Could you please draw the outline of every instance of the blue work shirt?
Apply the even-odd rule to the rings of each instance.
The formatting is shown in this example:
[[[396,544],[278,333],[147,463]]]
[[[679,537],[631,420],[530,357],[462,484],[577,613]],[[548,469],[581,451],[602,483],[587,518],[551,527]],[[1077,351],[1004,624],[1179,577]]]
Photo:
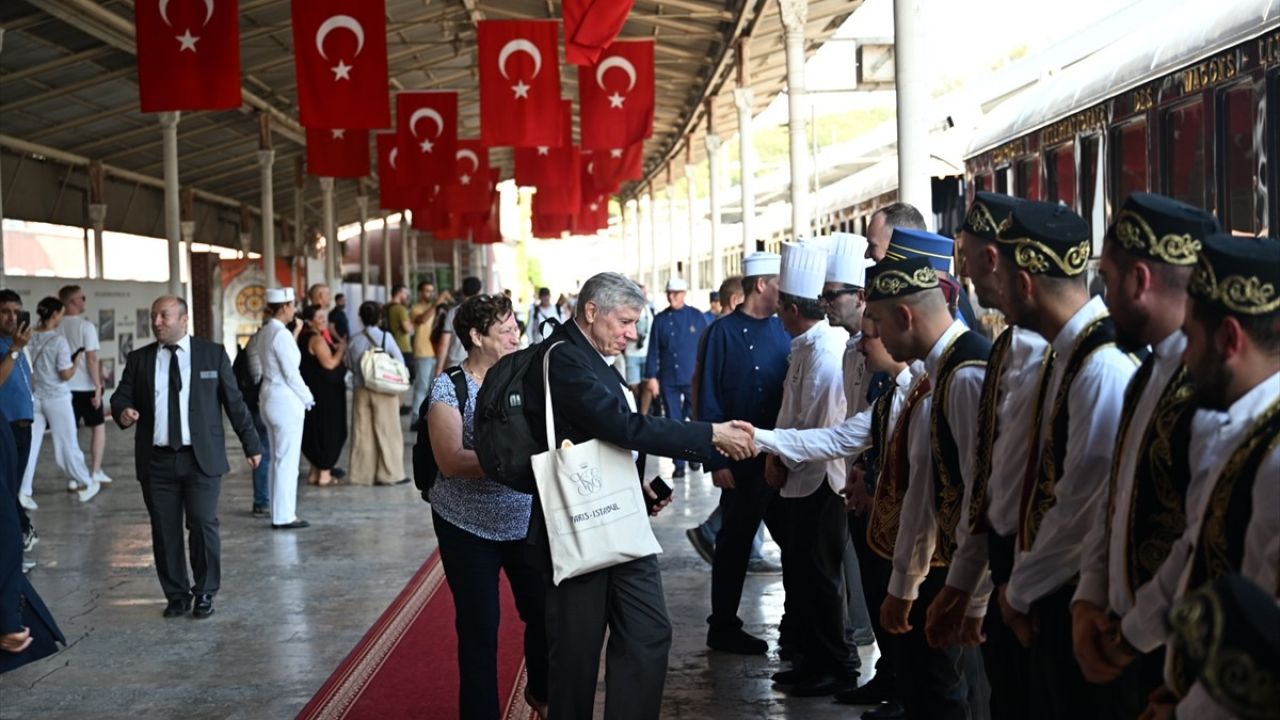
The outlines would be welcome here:
[[[649,350],[646,360],[644,377],[648,379],[657,377],[660,384],[681,387],[690,387],[696,363],[699,341],[707,326],[707,321],[702,311],[687,305],[677,311],[669,307],[656,315],[651,328]]]
[[[703,313],[705,319],[708,327],[718,319],[718,316],[712,311],[709,310]]]
[[[34,420],[34,408],[32,392],[32,371],[26,356],[23,352],[17,360],[17,364],[4,384],[0,386],[0,407],[10,422]],[[13,343],[13,337],[0,338],[0,358],[8,354]]]

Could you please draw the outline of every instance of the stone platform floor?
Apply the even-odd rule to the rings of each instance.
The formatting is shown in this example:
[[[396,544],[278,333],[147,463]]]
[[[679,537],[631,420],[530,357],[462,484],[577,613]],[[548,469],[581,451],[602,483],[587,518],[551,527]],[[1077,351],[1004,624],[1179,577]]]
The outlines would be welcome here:
[[[45,442],[34,486],[40,509],[32,514],[41,540],[27,557],[39,563],[29,576],[65,632],[69,646],[55,656],[0,677],[0,717],[5,720],[54,718],[293,718],[436,547],[428,510],[412,485],[386,488],[300,486],[298,515],[312,522],[311,529],[272,532],[268,520],[251,516],[251,478],[237,447],[230,450],[234,470],[224,478],[220,510],[223,576],[214,617],[201,621],[161,618],[164,601],[154,572],[148,518],[133,472],[132,437],[109,424],[105,471],[116,481],[86,505],[69,493],[53,462],[51,442]],[[660,559],[674,638],[664,701],[663,718],[733,719],[744,718],[857,718],[864,709],[835,705],[828,699],[789,699],[771,687],[769,675],[781,667],[776,656],[776,628],[782,605],[782,576],[749,576],[741,614],[747,630],[771,641],[770,656],[747,658],[708,652],[704,644],[711,571],[683,535],[713,510],[718,494],[707,474],[693,473],[674,483],[676,502],[653,523],[666,553]],[[873,649],[863,648],[864,669],[872,667]],[[670,462],[649,469],[669,477]],[[88,432],[81,430],[82,447],[88,447]]]

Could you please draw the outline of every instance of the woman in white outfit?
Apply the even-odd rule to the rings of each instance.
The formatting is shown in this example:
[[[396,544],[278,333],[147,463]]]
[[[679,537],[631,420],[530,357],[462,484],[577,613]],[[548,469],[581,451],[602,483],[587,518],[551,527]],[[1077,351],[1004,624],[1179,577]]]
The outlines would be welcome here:
[[[81,501],[88,501],[99,491],[100,485],[89,471],[78,443],[71,391],[67,383],[75,372],[74,359],[67,341],[57,330],[64,313],[64,306],[57,298],[45,297],[37,306],[38,324],[28,347],[32,368],[34,415],[30,453],[22,481],[19,500],[27,509],[36,509],[32,496],[34,474],[46,427],[52,431],[56,465],[69,479],[69,490],[78,492]]]
[[[309,527],[309,523],[299,518],[296,513],[297,487],[305,413],[314,405],[314,398],[300,374],[301,354],[296,341],[296,333],[285,326],[294,320],[296,310],[292,288],[272,288],[266,292],[267,312],[271,319],[250,343],[250,370],[255,380],[260,380],[260,412],[268,432],[272,455],[269,467],[272,529],[292,529]]]

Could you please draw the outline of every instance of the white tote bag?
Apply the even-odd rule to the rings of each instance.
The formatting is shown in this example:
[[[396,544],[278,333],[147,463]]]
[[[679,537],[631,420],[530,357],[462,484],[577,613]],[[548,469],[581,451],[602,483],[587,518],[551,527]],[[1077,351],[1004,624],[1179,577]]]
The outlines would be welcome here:
[[[360,360],[360,369],[366,388],[376,393],[397,395],[408,391],[411,387],[408,368],[382,347],[373,346],[363,353]],[[364,334],[372,346],[373,341],[366,327]],[[382,338],[384,344],[387,335],[384,331]]]
[[[553,567],[553,582],[558,586],[563,580],[663,552],[651,528],[643,492],[630,451],[598,440],[593,440],[566,448],[556,447],[549,375],[550,357],[557,343],[545,353],[543,364],[548,451],[532,456],[531,462],[546,524]]]

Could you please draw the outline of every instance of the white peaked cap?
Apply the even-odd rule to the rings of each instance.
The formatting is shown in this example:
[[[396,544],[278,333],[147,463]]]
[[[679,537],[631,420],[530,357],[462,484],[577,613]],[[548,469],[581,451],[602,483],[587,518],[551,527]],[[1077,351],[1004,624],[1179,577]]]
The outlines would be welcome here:
[[[783,243],[781,259],[781,270],[779,284],[780,291],[796,297],[818,299],[823,289],[827,267],[827,250],[812,243]]]
[[[868,246],[868,240],[862,235],[847,233],[833,233],[831,237],[832,241],[825,280],[829,282],[837,282],[864,287],[866,268],[869,261],[864,256]]]
[[[666,284],[666,292],[681,292],[689,290],[687,283],[683,278],[677,277],[671,277]]]
[[[266,290],[266,302],[269,304],[284,304],[295,300],[294,291],[290,286],[285,288],[271,288]]]
[[[771,276],[780,274],[781,266],[781,256],[775,253],[758,251],[746,257],[743,264],[743,277]]]

